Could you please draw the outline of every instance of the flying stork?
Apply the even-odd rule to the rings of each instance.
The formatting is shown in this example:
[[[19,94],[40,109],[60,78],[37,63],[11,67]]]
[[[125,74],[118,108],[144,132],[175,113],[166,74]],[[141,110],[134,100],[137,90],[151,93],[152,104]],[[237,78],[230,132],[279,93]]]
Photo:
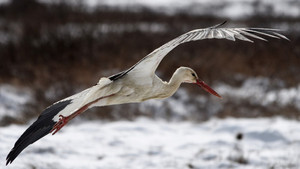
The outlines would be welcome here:
[[[186,33],[172,40],[153,51],[130,68],[114,75],[107,77],[102,77],[97,84],[83,91],[59,101],[48,107],[41,113],[37,119],[20,137],[16,142],[6,158],[6,165],[12,163],[19,154],[29,145],[50,133],[55,134],[65,125],[76,116],[90,108],[98,106],[104,106],[128,103],[140,102],[151,99],[160,99],[172,96],[177,90],[182,83],[190,83],[195,84],[211,94],[221,98],[221,96],[200,79],[193,69],[186,67],[179,67],[174,73],[168,83],[163,81],[154,73],[164,57],[172,50],[179,45],[187,42],[206,39],[226,39],[234,41],[238,39],[243,41],[254,42],[248,38],[252,38],[267,41],[263,36],[280,39],[287,39],[284,35],[277,33],[278,29],[258,28],[220,28],[225,22],[215,26],[203,29],[197,29]]]

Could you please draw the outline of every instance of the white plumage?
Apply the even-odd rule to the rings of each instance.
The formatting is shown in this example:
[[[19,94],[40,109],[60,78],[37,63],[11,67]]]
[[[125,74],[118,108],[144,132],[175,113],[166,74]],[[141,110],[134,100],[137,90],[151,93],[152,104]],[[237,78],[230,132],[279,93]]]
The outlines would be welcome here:
[[[187,67],[181,67],[176,70],[168,83],[163,81],[154,73],[162,60],[169,52],[182,43],[199,40],[208,39],[226,39],[235,41],[237,39],[245,41],[254,42],[248,38],[252,38],[267,41],[260,36],[264,36],[280,39],[288,39],[284,36],[276,32],[277,30],[273,29],[255,28],[220,28],[221,24],[212,27],[203,29],[192,30],[172,40],[156,49],[130,68],[113,76],[101,78],[96,85],[81,92],[57,102],[43,111],[39,117],[22,135],[15,144],[13,148],[7,156],[7,164],[11,163],[27,146],[33,143],[49,133],[55,134],[59,130],[72,119],[89,108],[96,106],[106,106],[110,105],[146,101],[144,100],[166,98],[174,94],[179,87],[181,83],[194,83],[201,87],[208,92],[218,97],[221,96],[202,81],[198,77],[195,71]]]

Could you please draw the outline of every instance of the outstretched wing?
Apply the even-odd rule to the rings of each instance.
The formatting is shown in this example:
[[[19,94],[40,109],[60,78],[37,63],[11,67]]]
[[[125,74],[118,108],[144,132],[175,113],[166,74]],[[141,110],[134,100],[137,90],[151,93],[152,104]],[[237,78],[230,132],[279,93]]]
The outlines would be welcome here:
[[[6,165],[12,163],[17,156],[28,146],[33,143],[50,133],[54,134],[62,128],[68,121],[72,119],[77,115],[88,109],[93,104],[103,98],[108,97],[113,95],[112,91],[102,90],[101,89],[112,81],[105,78],[100,80],[98,84],[79,93],[57,102],[47,108],[42,112],[38,118],[20,137],[16,142],[14,146],[11,150],[7,156],[6,161],[7,159]]]
[[[284,35],[277,33],[278,29],[260,28],[220,28],[221,24],[222,25],[226,23],[224,22],[215,26],[203,29],[199,29],[193,30],[182,35],[172,40],[167,43],[156,49],[141,60],[129,69],[125,71],[118,77],[122,77],[126,74],[130,74],[134,77],[140,77],[147,78],[151,79],[155,72],[162,59],[172,50],[179,45],[187,42],[206,39],[226,39],[234,41],[237,39],[244,41],[253,42],[250,38],[259,39],[259,40],[268,41],[260,36],[263,36],[280,39],[287,39]]]
[[[52,129],[56,122],[54,120],[53,122],[53,117],[61,111],[68,105],[71,104],[71,100],[64,100],[66,101],[59,102],[55,104],[54,104],[43,111],[36,121],[24,132],[16,142],[14,146],[9,153],[6,158],[7,162],[6,165],[13,162],[16,157],[29,145],[33,143],[48,134]]]

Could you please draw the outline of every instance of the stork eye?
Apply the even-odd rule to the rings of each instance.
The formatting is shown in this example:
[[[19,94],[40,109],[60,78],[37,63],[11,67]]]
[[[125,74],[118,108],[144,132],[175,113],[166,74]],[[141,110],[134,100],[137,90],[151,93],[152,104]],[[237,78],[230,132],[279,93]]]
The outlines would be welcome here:
[[[195,77],[195,74],[193,72],[192,75],[193,76]]]

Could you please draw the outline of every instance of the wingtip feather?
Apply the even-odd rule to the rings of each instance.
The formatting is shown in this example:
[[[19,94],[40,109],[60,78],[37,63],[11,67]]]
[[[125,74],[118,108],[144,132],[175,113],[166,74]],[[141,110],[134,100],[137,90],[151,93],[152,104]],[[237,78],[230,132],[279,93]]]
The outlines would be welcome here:
[[[292,41],[290,39],[285,36],[281,34],[276,32],[272,32],[273,34],[280,38],[284,39],[288,41]]]
[[[208,28],[213,29],[218,28],[226,24],[228,22],[226,20],[221,23],[214,26]]]
[[[53,121],[53,117],[66,107],[67,105],[71,103],[72,100],[65,100],[56,103],[51,106],[50,106],[44,110],[37,120],[24,132],[16,142],[14,146],[8,154],[6,158],[6,165],[11,164],[26,147],[43,137],[46,136],[56,123],[57,122]]]

